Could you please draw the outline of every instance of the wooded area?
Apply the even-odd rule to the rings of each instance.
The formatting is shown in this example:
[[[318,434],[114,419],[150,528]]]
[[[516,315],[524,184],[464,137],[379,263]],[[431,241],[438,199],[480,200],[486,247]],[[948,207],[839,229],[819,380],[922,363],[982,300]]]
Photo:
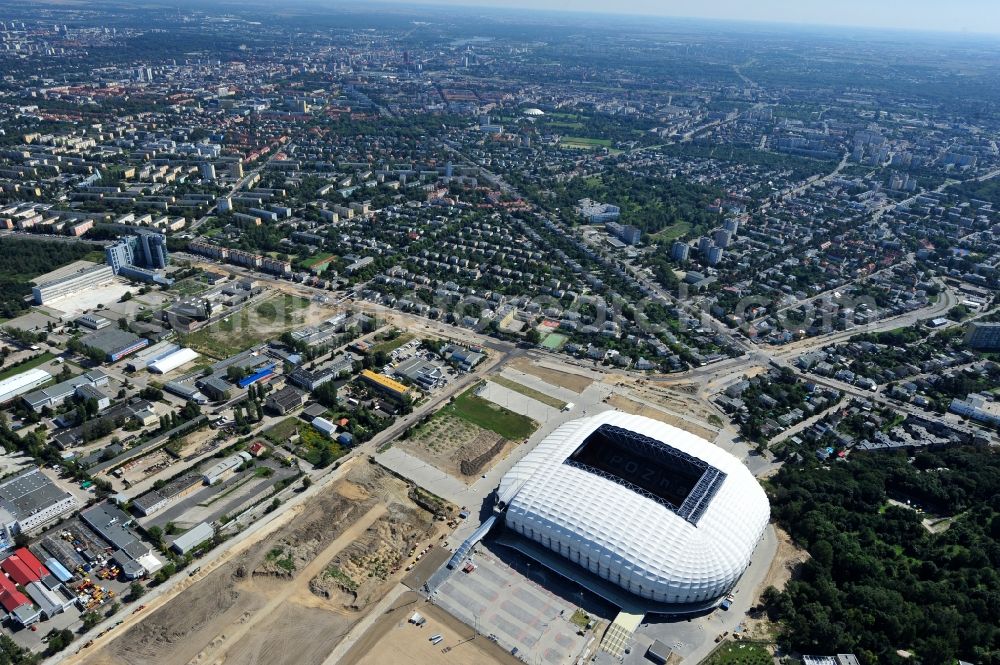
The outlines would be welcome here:
[[[39,275],[85,257],[93,251],[91,246],[79,243],[55,242],[41,242],[33,240],[9,239],[0,239],[0,318],[14,318],[30,307],[24,300],[31,292],[31,280]]]
[[[783,646],[808,654],[856,653],[865,664],[895,664],[952,665],[957,657],[981,665],[1000,664],[1000,454],[991,449],[962,448],[936,452],[920,452],[911,463],[904,454],[853,454],[845,461],[826,466],[784,467],[769,483],[774,516],[812,556],[782,593],[768,588],[764,597],[771,619],[781,620]],[[937,516],[954,518],[936,525],[934,534],[920,521]],[[897,654],[898,649],[912,652],[915,658],[908,660]]]

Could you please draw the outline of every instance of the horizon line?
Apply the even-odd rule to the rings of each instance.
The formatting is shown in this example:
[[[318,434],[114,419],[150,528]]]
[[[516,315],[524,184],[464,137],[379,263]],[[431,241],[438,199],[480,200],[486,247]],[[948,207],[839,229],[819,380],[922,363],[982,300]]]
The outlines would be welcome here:
[[[374,5],[393,6],[400,8],[426,7],[486,11],[511,12],[529,12],[533,14],[551,14],[577,16],[610,17],[625,19],[648,19],[686,21],[725,24],[738,24],[795,28],[829,29],[841,31],[852,30],[910,34],[921,34],[945,36],[968,36],[1000,38],[1000,28],[993,32],[957,28],[953,29],[873,24],[830,23],[812,21],[783,21],[775,19],[767,19],[736,17],[731,18],[678,14],[652,13],[644,11],[631,11],[592,9],[579,9],[571,7],[554,7],[513,6],[494,4],[494,0],[486,0],[487,4],[473,4],[466,0],[347,0],[343,3],[337,2],[329,3],[337,6],[352,5],[362,7]],[[305,0],[310,4],[327,4],[328,0]]]

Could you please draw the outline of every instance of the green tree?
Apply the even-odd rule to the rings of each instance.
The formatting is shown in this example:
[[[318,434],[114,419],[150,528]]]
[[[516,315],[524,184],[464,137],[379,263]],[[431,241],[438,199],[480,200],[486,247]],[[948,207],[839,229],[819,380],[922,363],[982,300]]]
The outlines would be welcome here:
[[[95,612],[89,611],[81,615],[84,630],[89,630],[101,622],[101,616]]]
[[[163,566],[154,576],[154,583],[158,585],[167,581],[170,577],[176,573],[176,565],[172,562]]]
[[[131,583],[129,587],[129,595],[128,600],[133,601],[137,600],[145,594],[146,590],[145,586],[141,583],[136,581]]]
[[[313,392],[313,395],[320,404],[327,408],[332,409],[337,406],[337,387],[333,381],[329,381],[318,386]]]
[[[65,649],[73,641],[74,637],[73,633],[68,629],[59,630],[54,628],[46,635],[47,642],[46,655],[51,655],[59,652]]]
[[[163,530],[158,526],[153,525],[147,531],[149,538],[158,546],[162,547],[163,543]]]

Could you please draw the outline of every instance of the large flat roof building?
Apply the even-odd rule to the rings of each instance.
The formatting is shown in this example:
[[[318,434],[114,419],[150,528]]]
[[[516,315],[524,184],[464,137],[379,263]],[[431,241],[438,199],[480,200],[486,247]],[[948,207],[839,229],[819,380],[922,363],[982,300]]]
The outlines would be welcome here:
[[[32,290],[34,302],[40,305],[46,304],[84,290],[102,286],[112,282],[114,278],[114,273],[111,267],[106,265],[95,265],[63,277],[34,286]]]
[[[79,513],[82,520],[114,549],[113,559],[121,565],[125,577],[132,579],[139,577],[146,573],[147,569],[139,560],[147,560],[152,554],[152,547],[141,540],[129,527],[132,523],[132,517],[113,505],[102,503]]]
[[[769,520],[769,502],[759,483],[737,458],[699,437],[659,421],[618,412],[608,412],[563,424],[516,464],[502,479],[498,494],[506,528],[595,575],[643,599],[680,608],[709,607],[730,592],[744,572]]]
[[[304,396],[302,392],[291,386],[287,386],[269,395],[264,405],[268,410],[279,415],[284,415],[301,406],[304,401]]]
[[[46,371],[39,368],[33,368],[4,379],[0,381],[0,404],[5,403],[36,388],[52,380],[52,375]]]
[[[982,322],[972,322],[970,325],[965,337],[965,343],[972,348],[986,350],[995,350],[1000,348],[1000,323]]]
[[[412,357],[400,363],[392,369],[395,374],[411,382],[425,390],[434,389],[444,378],[444,372],[439,365],[419,357]]]
[[[133,333],[117,328],[108,328],[90,333],[81,337],[80,341],[84,346],[97,349],[104,353],[107,361],[114,362],[149,345],[149,340],[138,336]]]
[[[76,508],[77,500],[68,492],[60,488],[37,467],[34,467],[0,482],[0,549],[8,549],[13,546],[15,536],[19,533],[32,531],[55,520]]]
[[[409,389],[403,384],[390,378],[367,369],[361,372],[361,377],[364,382],[384,394],[395,399],[401,399],[405,397],[409,394]]]

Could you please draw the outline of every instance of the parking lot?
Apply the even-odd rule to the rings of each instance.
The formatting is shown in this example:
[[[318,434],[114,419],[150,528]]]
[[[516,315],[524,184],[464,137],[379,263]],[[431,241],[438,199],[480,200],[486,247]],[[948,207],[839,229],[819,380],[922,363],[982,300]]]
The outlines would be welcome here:
[[[553,665],[575,662],[589,642],[595,638],[593,630],[578,634],[579,628],[569,620],[582,602],[593,613],[597,604],[607,613],[613,611],[583,591],[574,592],[572,588],[538,565],[500,546],[495,546],[496,551],[480,546],[472,558],[477,568],[469,574],[456,569],[433,595],[433,602],[485,635],[493,637],[501,646],[510,651],[516,648],[519,656],[528,663],[542,662]]]
[[[477,394],[481,397],[518,414],[524,415],[540,423],[544,423],[557,416],[561,411],[513,390],[509,388],[487,380]]]
[[[42,621],[32,625],[37,629],[33,631],[29,628],[17,627],[11,621],[5,625],[11,637],[17,645],[38,652],[44,651],[46,645],[43,639],[53,629],[60,630],[71,627],[78,623],[82,613],[75,605],[48,620]]]

